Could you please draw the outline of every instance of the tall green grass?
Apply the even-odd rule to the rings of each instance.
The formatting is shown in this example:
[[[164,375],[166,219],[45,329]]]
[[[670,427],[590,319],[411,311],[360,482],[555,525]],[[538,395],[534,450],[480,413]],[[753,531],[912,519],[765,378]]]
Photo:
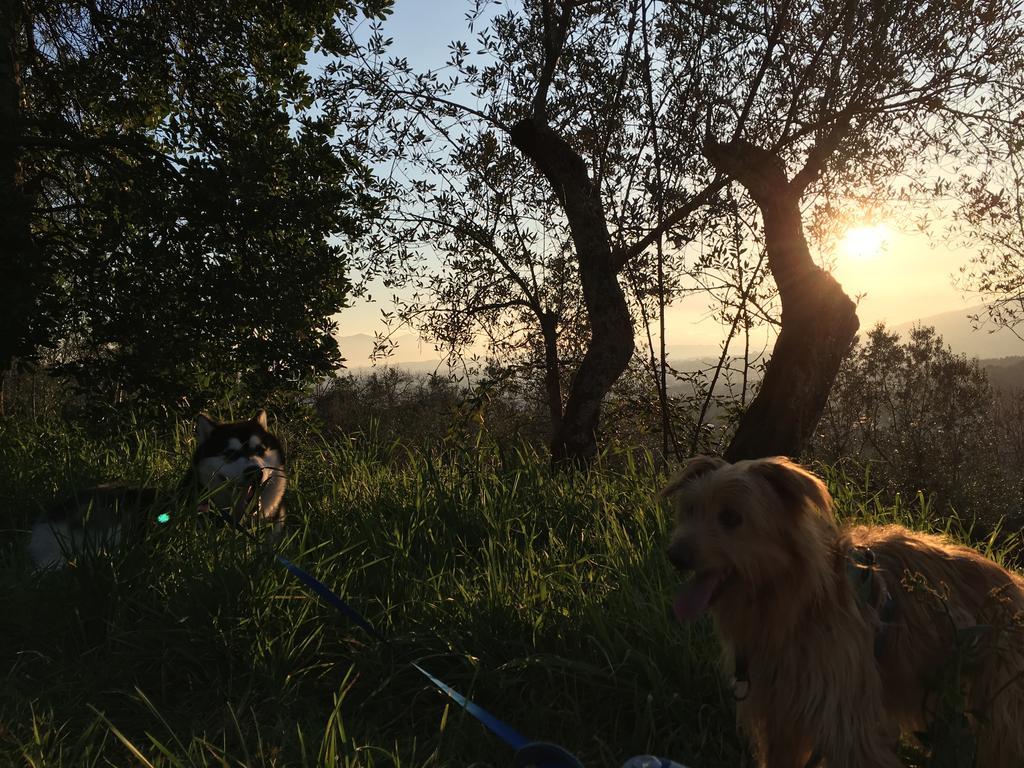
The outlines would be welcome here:
[[[744,748],[734,729],[731,696],[716,670],[717,648],[707,621],[682,627],[671,617],[670,600],[678,582],[662,556],[668,521],[653,497],[660,480],[647,456],[611,456],[586,474],[556,474],[529,447],[487,442],[426,452],[360,435],[327,437],[308,429],[286,435],[290,448],[287,536],[280,550],[343,595],[391,640],[382,645],[308,593],[260,547],[183,509],[142,544],[56,573],[32,574],[24,553],[25,533],[36,513],[66,488],[114,478],[153,483],[170,493],[188,462],[187,424],[164,436],[139,427],[118,438],[94,439],[63,424],[31,425],[0,421],[0,467],[12,526],[0,541],[0,654],[6,661],[0,692],[0,765],[61,766],[145,765],[160,766],[508,766],[512,756],[503,744],[432,688],[408,663],[414,660],[532,738],[560,743],[592,766],[617,765],[630,755],[652,751],[699,768],[738,765]],[[923,523],[921,503],[894,507],[857,494],[855,481],[832,478],[842,506],[850,515]]]

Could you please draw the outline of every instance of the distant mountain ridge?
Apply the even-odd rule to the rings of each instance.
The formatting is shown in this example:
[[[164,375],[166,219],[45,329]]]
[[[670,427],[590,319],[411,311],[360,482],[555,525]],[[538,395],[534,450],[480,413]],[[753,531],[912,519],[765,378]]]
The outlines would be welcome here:
[[[392,355],[375,361],[371,360],[375,339],[371,334],[362,333],[338,337],[339,347],[344,358],[344,370],[356,372],[367,368],[392,366],[416,373],[429,373],[437,369],[442,373],[447,373],[447,369],[436,350],[413,334],[404,334],[393,339],[396,349]],[[717,361],[720,351],[717,346],[705,344],[669,344],[666,348],[670,364],[680,370],[690,370],[700,362],[700,367],[710,362]],[[641,349],[638,339],[638,350],[643,354],[646,350],[646,346]]]
[[[396,347],[395,352],[390,356],[381,358],[376,361],[371,360],[376,339],[372,334],[362,333],[338,337],[339,348],[344,359],[344,368],[353,371],[374,366],[395,366],[415,372],[429,372],[441,364],[440,357],[432,346],[426,344],[413,334],[403,334],[392,339]]]
[[[1007,391],[1024,390],[1024,357],[1003,357],[1005,358],[979,360],[980,365],[984,368],[993,387],[998,390]]]
[[[1016,387],[1024,385],[1024,342],[1006,328],[974,330],[968,316],[982,312],[985,308],[981,305],[925,317],[888,328],[905,337],[915,325],[933,326],[945,343],[955,352],[979,359],[995,385]],[[374,361],[370,359],[375,339],[371,334],[361,333],[337,338],[345,363],[345,370],[353,372],[367,371],[373,367],[394,366],[413,373],[450,372],[435,349],[410,332],[394,338],[396,349],[391,356]],[[670,365],[680,371],[694,371],[716,363],[720,354],[720,347],[708,344],[668,344],[667,349]],[[646,342],[638,337],[637,342],[639,354],[647,355]],[[860,329],[862,337],[870,327],[865,326]]]
[[[1024,356],[1024,342],[1006,328],[974,330],[968,316],[984,312],[985,306],[980,305],[926,317],[913,321],[890,327],[890,329],[905,336],[915,325],[932,326],[954,352],[985,360],[999,358]],[[862,333],[868,329],[862,328]]]

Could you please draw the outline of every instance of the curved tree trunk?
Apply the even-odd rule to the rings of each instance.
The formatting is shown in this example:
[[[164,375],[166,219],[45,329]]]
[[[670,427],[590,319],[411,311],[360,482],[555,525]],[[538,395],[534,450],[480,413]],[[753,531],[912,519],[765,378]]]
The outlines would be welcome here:
[[[626,368],[634,350],[634,331],[625,296],[619,284],[600,192],[592,182],[582,157],[560,136],[545,123],[535,119],[525,119],[512,126],[510,133],[512,143],[535,163],[551,184],[567,217],[574,243],[590,330],[589,346],[571,384],[560,423],[555,426],[551,447],[553,461],[556,465],[585,464],[592,460],[597,450],[596,434],[602,401],[614,383]]]
[[[841,362],[853,343],[859,324],[854,304],[834,278],[814,263],[804,237],[799,203],[804,187],[787,180],[782,162],[774,155],[742,139],[727,143],[708,143],[704,153],[717,169],[731,176],[746,188],[762,212],[769,267],[778,287],[782,306],[781,329],[758,394],[741,419],[738,429],[724,456],[730,461],[776,455],[798,456],[818,424]]]

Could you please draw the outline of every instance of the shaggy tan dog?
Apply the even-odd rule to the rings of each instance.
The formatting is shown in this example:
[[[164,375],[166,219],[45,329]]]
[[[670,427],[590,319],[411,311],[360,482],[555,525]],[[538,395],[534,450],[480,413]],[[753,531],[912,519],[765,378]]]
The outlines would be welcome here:
[[[738,717],[763,768],[801,768],[821,762],[829,768],[900,768],[895,752],[900,733],[922,732],[962,692],[967,718],[955,714],[951,722],[965,723],[977,733],[977,766],[996,768],[1024,766],[1024,580],[964,546],[896,526],[839,528],[833,518],[831,497],[821,480],[783,457],[729,464],[717,458],[695,457],[674,476],[662,493],[672,500],[677,517],[667,555],[678,570],[695,572],[674,604],[679,619],[689,620],[710,607],[723,643],[725,663],[734,673]]]

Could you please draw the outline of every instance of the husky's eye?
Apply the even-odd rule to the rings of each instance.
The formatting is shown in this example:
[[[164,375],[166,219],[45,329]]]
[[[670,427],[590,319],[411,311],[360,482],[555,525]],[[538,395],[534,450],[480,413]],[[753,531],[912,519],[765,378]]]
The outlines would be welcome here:
[[[263,456],[266,452],[266,447],[261,444],[254,446],[251,450],[252,455],[259,456]]]
[[[742,517],[736,509],[729,507],[725,507],[718,512],[718,523],[725,529],[732,530],[738,527],[742,522]]]

